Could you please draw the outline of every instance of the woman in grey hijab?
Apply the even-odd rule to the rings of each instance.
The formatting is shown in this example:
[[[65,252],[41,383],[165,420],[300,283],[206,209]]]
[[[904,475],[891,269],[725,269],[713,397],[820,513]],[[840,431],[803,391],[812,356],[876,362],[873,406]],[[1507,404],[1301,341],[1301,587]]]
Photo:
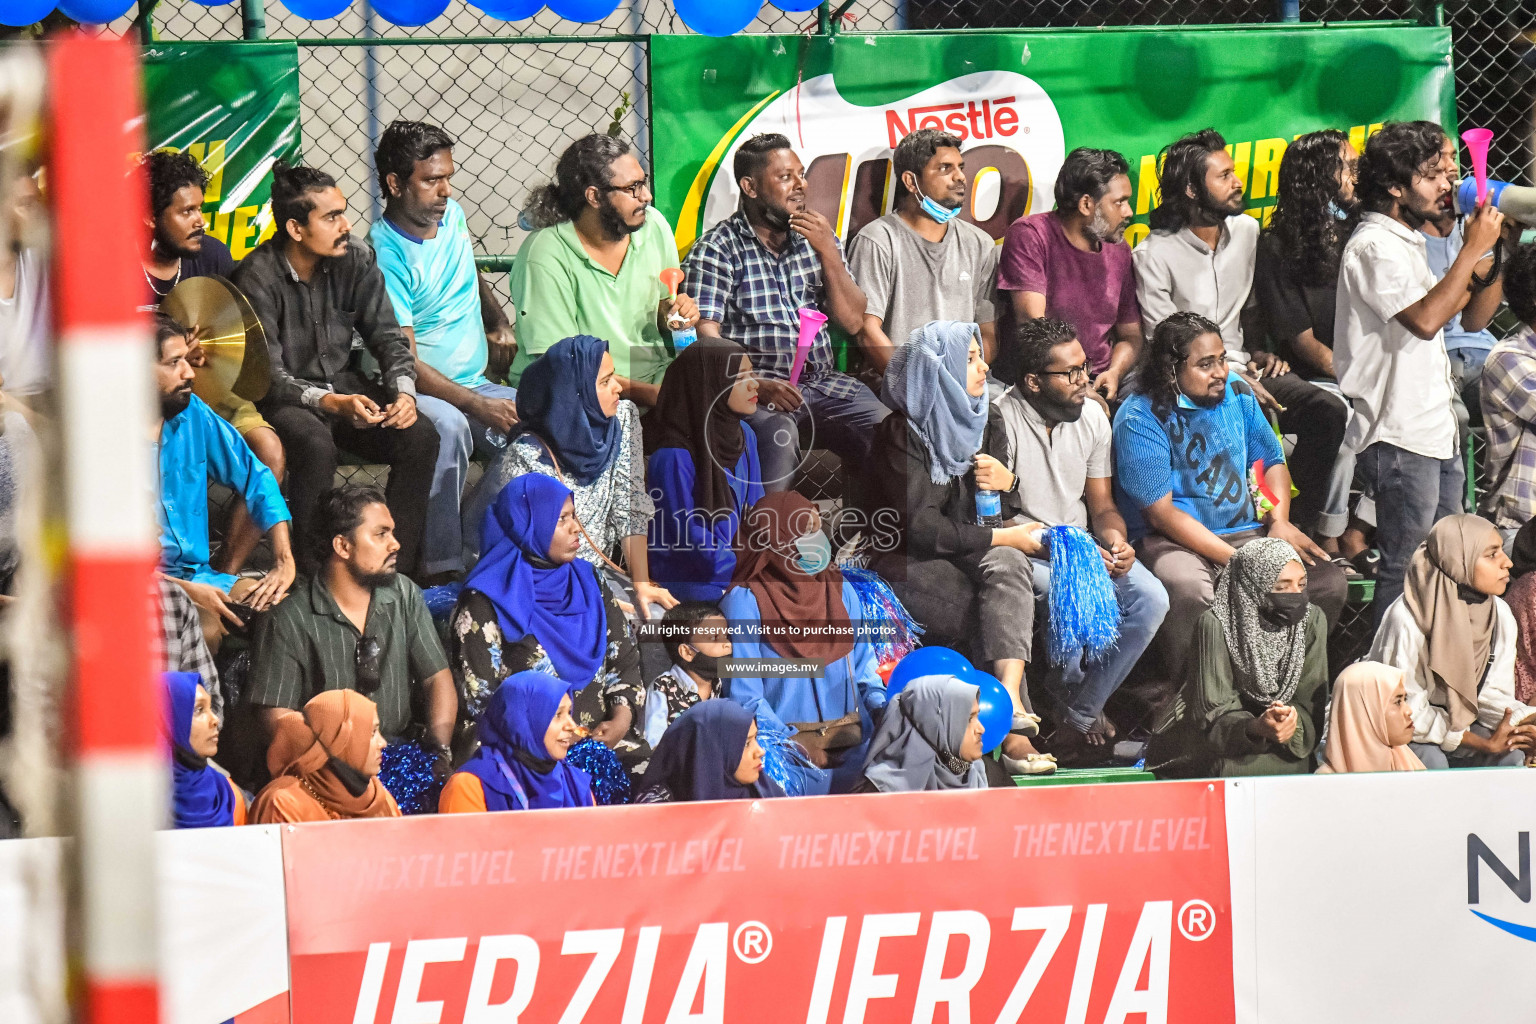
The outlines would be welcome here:
[[[1313,771],[1313,757],[1324,722],[1328,698],[1327,625],[1321,609],[1307,602],[1305,567],[1290,544],[1275,538],[1257,538],[1238,549],[1216,580],[1214,605],[1200,616],[1182,690],[1156,727],[1147,762],[1158,774],[1231,776],[1305,773]]]
[[[855,792],[902,792],[987,788],[985,772],[981,765],[983,729],[979,719],[979,689],[949,674],[915,678],[890,702],[865,760],[864,781]]]

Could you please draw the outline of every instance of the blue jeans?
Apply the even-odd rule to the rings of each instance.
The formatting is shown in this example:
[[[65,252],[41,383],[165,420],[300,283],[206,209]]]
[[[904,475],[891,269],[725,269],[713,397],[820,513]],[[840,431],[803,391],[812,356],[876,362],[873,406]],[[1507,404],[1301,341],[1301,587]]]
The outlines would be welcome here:
[[[1477,767],[1518,767],[1524,764],[1526,753],[1518,750],[1499,755],[1489,754],[1463,747],[1448,753],[1436,744],[1414,742],[1408,744],[1427,769],[1439,769]],[[1491,735],[1491,730],[1480,724],[1475,724],[1468,730],[1486,739]]]
[[[1061,708],[1064,722],[1079,731],[1087,732],[1095,723],[1109,697],[1118,689],[1157,633],[1169,608],[1169,599],[1163,584],[1138,560],[1125,575],[1112,580],[1122,617],[1118,644],[1107,653],[1101,662],[1085,666],[1080,659],[1061,667],[1050,665],[1044,683]],[[1034,591],[1039,607],[1036,617],[1048,619],[1047,601],[1051,583],[1051,569],[1048,561],[1031,559],[1034,572]]]
[[[831,449],[840,457],[850,473],[867,460],[872,444],[874,427],[891,412],[868,388],[861,386],[859,394],[851,399],[828,397],[811,388],[802,390],[803,403],[792,412],[760,408],[747,421],[757,438],[763,485],[767,493],[789,490],[802,459],[799,427],[809,418],[813,428],[815,446]]]
[[[464,569],[460,504],[472,450],[492,457],[505,447],[508,438],[493,428],[469,417],[445,400],[418,394],[417,403],[418,413],[431,421],[439,433],[439,449],[427,506],[427,517],[420,558],[420,573],[426,576]],[[480,395],[500,399],[516,399],[516,390],[510,387],[488,383],[471,389]]]
[[[1459,451],[1446,459],[1434,459],[1379,441],[1359,453],[1356,463],[1365,490],[1373,496],[1377,519],[1376,541],[1382,557],[1373,601],[1375,621],[1378,626],[1387,608],[1402,593],[1405,573],[1413,553],[1440,519],[1463,511],[1465,472]]]

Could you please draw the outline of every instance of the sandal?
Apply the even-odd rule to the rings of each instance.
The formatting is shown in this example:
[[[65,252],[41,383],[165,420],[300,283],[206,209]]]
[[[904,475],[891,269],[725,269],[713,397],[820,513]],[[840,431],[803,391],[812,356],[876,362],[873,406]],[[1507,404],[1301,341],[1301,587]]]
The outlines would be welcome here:
[[[1103,737],[1105,746],[1112,746],[1118,737],[1118,730],[1102,711],[1097,717],[1089,732]]]
[[[1033,738],[1039,735],[1040,717],[1030,712],[1022,711],[1017,711],[1013,713],[1010,732],[1028,738]]]
[[[1006,755],[1001,755],[1001,763],[1011,776],[1036,776],[1052,774],[1057,770],[1057,762],[1053,755],[1046,753],[1029,754],[1023,759],[1015,759]]]

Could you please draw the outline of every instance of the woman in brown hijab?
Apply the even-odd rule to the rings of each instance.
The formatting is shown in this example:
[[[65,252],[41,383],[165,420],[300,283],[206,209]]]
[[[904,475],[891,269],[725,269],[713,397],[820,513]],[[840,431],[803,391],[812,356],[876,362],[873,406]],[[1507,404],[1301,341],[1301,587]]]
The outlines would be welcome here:
[[[377,778],[385,743],[374,702],[352,690],[325,691],[307,702],[302,713],[290,712],[278,719],[268,757],[268,766],[274,778],[259,794],[253,806],[252,819],[261,824],[401,816],[394,799]]]
[[[873,645],[860,631],[867,625],[858,592],[831,561],[831,549],[816,506],[797,492],[767,494],[745,514],[737,539],[737,558],[731,586],[719,604],[732,629],[732,659],[763,660],[792,659],[814,661],[820,670],[796,676],[737,677],[724,681],[723,694],[757,713],[760,727],[774,734],[787,734],[807,748],[816,767],[831,769],[831,775],[813,770],[795,777],[786,788],[794,795],[847,791],[860,781],[862,762],[874,730],[874,718],[886,705],[885,685],[878,672]]]
[[[1453,515],[1440,520],[1410,559],[1402,595],[1389,606],[1381,619],[1369,659],[1401,670],[1414,721],[1413,751],[1427,768],[1521,765],[1528,751],[1536,751],[1536,721],[1526,725],[1534,710],[1514,698],[1515,619],[1501,596],[1508,585],[1510,564],[1494,524],[1473,515]]]

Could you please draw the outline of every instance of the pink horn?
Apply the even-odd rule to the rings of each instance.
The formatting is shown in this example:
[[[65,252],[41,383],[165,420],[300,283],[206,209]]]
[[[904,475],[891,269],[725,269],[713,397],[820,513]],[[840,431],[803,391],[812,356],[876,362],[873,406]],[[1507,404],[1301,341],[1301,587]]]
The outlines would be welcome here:
[[[1463,132],[1461,136],[1469,151],[1476,185],[1476,196],[1478,205],[1483,204],[1488,192],[1487,160],[1493,132],[1486,128],[1472,128]]]

